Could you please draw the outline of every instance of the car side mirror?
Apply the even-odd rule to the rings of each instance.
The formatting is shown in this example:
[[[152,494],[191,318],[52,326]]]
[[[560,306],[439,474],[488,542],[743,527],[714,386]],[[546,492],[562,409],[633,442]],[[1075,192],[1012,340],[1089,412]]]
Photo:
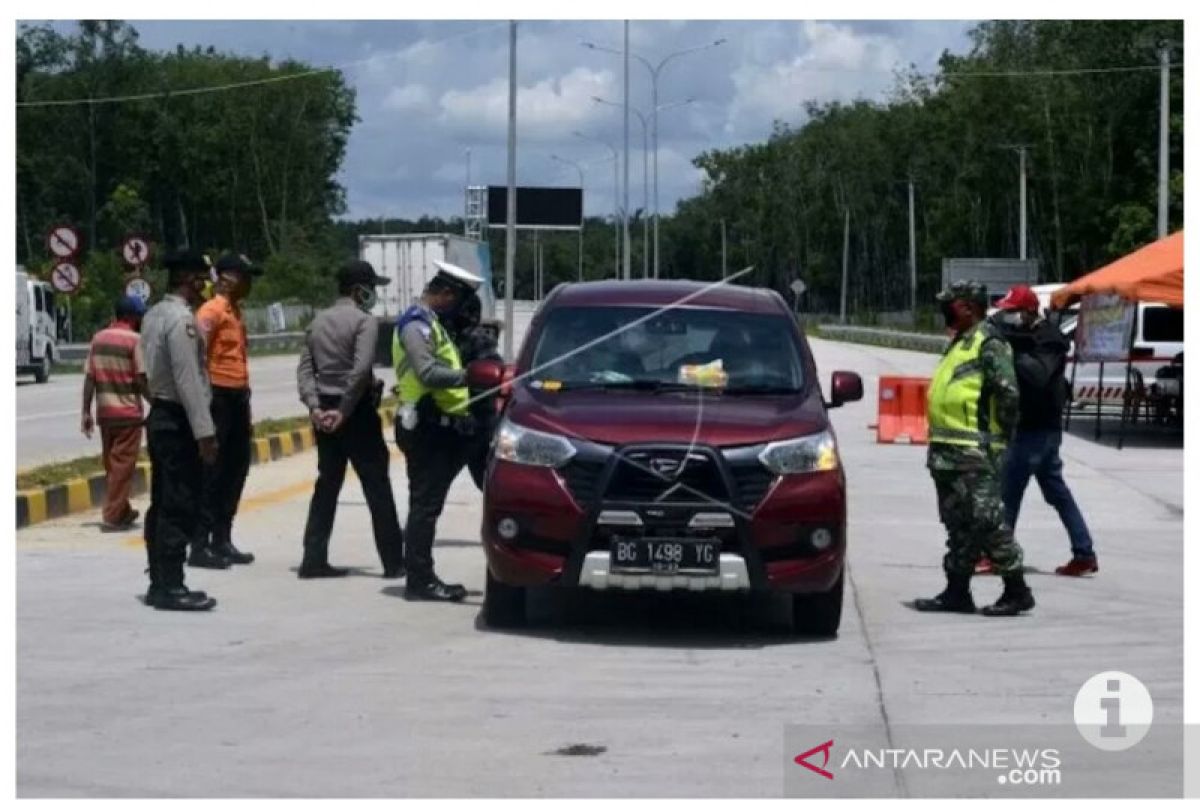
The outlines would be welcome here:
[[[504,371],[503,365],[495,361],[489,360],[472,361],[467,367],[466,374],[466,382],[469,387],[476,389],[488,390],[497,388],[503,383]]]
[[[848,402],[860,401],[863,396],[863,389],[861,377],[857,373],[848,371],[836,371],[832,374],[831,387],[831,400],[826,404],[826,408],[837,408]]]

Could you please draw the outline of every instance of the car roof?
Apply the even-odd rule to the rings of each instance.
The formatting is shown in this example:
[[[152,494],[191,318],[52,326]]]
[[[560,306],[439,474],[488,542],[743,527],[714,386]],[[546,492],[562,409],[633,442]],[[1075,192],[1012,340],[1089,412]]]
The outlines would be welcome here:
[[[784,314],[777,294],[767,289],[687,280],[606,280],[561,285],[545,302],[546,309],[562,306],[659,306],[674,304],[687,308],[702,308],[759,313]]]

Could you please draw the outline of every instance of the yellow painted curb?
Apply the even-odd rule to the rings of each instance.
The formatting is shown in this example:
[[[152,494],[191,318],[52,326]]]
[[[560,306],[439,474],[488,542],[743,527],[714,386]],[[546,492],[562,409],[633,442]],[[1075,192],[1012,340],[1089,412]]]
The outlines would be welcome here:
[[[300,430],[300,436],[302,444],[302,449],[312,449],[314,446],[314,437],[312,427],[305,427]]]
[[[69,515],[88,510],[92,507],[90,490],[88,480],[77,478],[68,480],[65,485],[67,490],[67,507]]]
[[[23,497],[26,501],[28,509],[28,517],[27,524],[31,525],[43,522],[47,519],[47,510],[46,491],[43,489],[38,489],[18,492],[18,497]]]
[[[254,446],[256,451],[257,463],[261,464],[271,461],[271,455],[269,439],[264,437],[254,439]]]
[[[278,434],[277,438],[279,442],[281,457],[291,456],[295,452],[291,432],[288,433]]]

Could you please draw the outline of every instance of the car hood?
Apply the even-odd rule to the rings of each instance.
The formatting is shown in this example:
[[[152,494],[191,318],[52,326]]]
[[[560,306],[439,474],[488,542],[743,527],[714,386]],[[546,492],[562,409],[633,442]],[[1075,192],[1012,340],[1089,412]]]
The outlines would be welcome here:
[[[754,444],[802,436],[826,429],[829,424],[819,391],[809,391],[807,395],[761,396],[727,396],[715,394],[658,393],[617,390],[578,390],[556,393],[519,386],[514,391],[508,414],[513,423],[538,430],[610,445],[621,445],[645,442],[688,444],[694,441],[712,446],[723,447]]]

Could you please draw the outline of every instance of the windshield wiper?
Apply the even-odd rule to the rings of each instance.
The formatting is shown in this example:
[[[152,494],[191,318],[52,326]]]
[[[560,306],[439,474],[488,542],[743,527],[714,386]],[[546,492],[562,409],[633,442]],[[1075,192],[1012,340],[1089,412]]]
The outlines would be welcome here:
[[[729,395],[774,395],[797,394],[801,391],[799,388],[783,385],[752,384],[750,385],[743,385],[725,388],[723,393]]]

